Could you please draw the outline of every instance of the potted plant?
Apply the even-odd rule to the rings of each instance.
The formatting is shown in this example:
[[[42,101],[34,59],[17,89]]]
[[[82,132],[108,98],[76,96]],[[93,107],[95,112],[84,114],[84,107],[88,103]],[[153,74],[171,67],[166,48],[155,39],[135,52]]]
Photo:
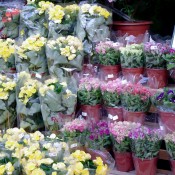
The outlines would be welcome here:
[[[95,53],[98,59],[98,61],[100,65],[100,71],[103,76],[105,80],[113,80],[117,78],[120,71],[120,53],[119,48],[123,45],[119,43],[115,43],[112,41],[105,41],[97,44],[95,48]]]
[[[151,91],[147,88],[142,86],[143,85],[135,84],[128,84],[123,87],[122,96],[123,115],[125,121],[139,122],[139,123],[143,124],[145,119],[145,111],[146,113],[149,109],[151,100],[150,99],[152,95]]]
[[[108,119],[112,122],[113,121],[123,121],[123,111],[121,105],[121,94],[123,85],[121,84],[122,82],[121,80],[117,79],[116,80],[110,81],[106,83],[102,83],[101,86],[102,95],[104,106],[107,111],[108,115]]]
[[[139,175],[147,174],[151,175],[155,175],[157,170],[157,165],[158,157],[157,157],[159,152],[161,143],[162,135],[159,129],[152,130],[148,129],[150,128],[144,127],[139,127],[141,128],[137,128],[131,131],[130,136],[131,140],[132,138],[132,143],[133,151],[132,149],[133,155],[135,168],[136,170],[136,174]]]
[[[165,87],[167,85],[168,77],[168,73],[166,69],[166,62],[164,58],[163,57],[168,51],[169,49],[167,45],[159,43],[148,42],[144,44],[144,51],[146,63],[146,70],[148,78],[148,84],[150,88],[155,88],[153,89],[161,88]]]
[[[128,45],[125,47],[121,47],[120,49],[121,55],[120,60],[121,58],[122,73],[125,78],[129,81],[131,81],[131,80],[135,83],[137,83],[140,79],[140,74],[141,76],[144,72],[144,61],[143,48],[141,44],[130,44],[132,45]]]
[[[164,138],[166,145],[166,149],[168,152],[171,158],[171,161],[170,159],[171,163],[171,169],[173,174],[175,174],[175,139],[174,141],[175,136],[175,132],[174,132],[170,134],[166,134]]]
[[[120,122],[110,123],[109,126],[111,136],[113,144],[113,148],[115,157],[115,159],[117,170],[121,171],[126,172],[134,170],[133,159],[132,160],[131,145],[131,140],[129,137],[130,131],[135,128],[140,127],[140,125],[139,123],[135,123],[129,122],[123,121],[125,122]]]
[[[92,119],[96,122],[98,122],[100,120],[101,116],[101,111],[102,105],[101,107],[102,99],[102,94],[100,88],[100,81],[98,78],[94,78],[84,77],[86,78],[82,78],[80,81],[79,87],[77,95],[78,99],[78,101],[81,105],[82,115],[83,116],[87,119]]]
[[[170,49],[168,53],[164,55],[163,56],[167,63],[167,70],[169,70],[171,78],[172,77],[175,81],[175,50],[174,49]]]
[[[153,100],[158,109],[161,121],[165,128],[166,132],[171,132],[175,131],[175,124],[174,126],[175,120],[175,89],[165,88],[164,88],[163,92],[160,92],[154,95]]]

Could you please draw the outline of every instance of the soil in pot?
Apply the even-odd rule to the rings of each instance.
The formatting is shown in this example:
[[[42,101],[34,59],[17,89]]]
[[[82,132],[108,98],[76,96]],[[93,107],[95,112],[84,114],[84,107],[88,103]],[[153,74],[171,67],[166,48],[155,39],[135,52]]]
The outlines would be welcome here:
[[[134,160],[134,164],[136,171],[136,175],[156,175],[157,167],[157,163],[158,159],[157,157],[150,159],[141,159],[134,156],[133,155]]]
[[[86,118],[86,119],[93,120],[95,123],[99,121],[101,117],[101,110],[102,106],[99,104],[94,106],[88,105],[81,105],[82,115],[82,116]]]
[[[128,111],[124,109],[123,110],[123,115],[124,121],[127,121],[141,123],[143,126],[145,119],[145,114],[146,116],[145,112],[136,112]]]
[[[106,110],[108,115],[108,120],[109,118],[110,122],[115,122],[118,121],[116,122],[123,121],[123,111],[122,107],[105,107]]]
[[[118,171],[127,172],[134,170],[134,166],[133,162],[132,153],[128,152],[123,153],[115,152],[114,153],[116,167]]]
[[[165,69],[151,69],[147,68],[146,70],[148,78],[148,85],[150,88],[157,89],[161,88],[166,87],[166,86],[168,82],[168,71]]]

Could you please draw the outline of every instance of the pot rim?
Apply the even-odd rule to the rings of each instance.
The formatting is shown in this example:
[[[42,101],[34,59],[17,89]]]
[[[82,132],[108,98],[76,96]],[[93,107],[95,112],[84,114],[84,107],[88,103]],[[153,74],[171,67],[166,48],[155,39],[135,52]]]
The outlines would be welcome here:
[[[146,114],[146,112],[142,111],[133,112],[135,111],[129,111],[123,108],[124,113],[126,110],[126,112],[135,113],[142,113]]]
[[[175,112],[171,111],[173,112],[167,112],[159,109],[158,112],[161,113],[172,114],[172,113],[175,114]]]
[[[112,107],[110,106],[104,106],[105,108],[114,109],[123,109],[123,107],[121,106]]]
[[[91,105],[87,105],[81,104],[81,106],[89,106],[94,107],[98,106],[101,107],[102,105],[103,104]]]
[[[131,22],[125,21],[114,21],[113,24],[118,25],[128,26],[129,25],[135,26],[142,25],[150,25],[154,23],[151,21],[129,21]]]
[[[120,67],[120,64],[114,65],[107,65],[99,64],[100,67]]]
[[[142,158],[137,157],[133,154],[132,156],[134,156],[132,157],[138,159],[142,161],[147,161],[155,159],[158,159],[158,156],[151,158],[144,159]]]
[[[144,67],[132,68],[128,68],[122,67],[122,71],[124,69],[129,70],[134,69],[132,70],[140,69],[144,69]]]
[[[167,69],[165,68],[156,68],[158,69],[154,68],[146,68],[146,70],[151,70],[158,71],[156,70],[161,71],[165,71],[163,70],[167,71]]]

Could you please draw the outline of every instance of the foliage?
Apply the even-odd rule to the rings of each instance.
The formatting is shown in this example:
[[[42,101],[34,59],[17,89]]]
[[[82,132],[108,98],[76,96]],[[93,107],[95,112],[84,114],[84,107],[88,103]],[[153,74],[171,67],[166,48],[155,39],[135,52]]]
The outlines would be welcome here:
[[[163,57],[167,63],[167,69],[170,70],[174,68],[175,68],[175,50],[174,49],[170,49],[169,52],[170,53],[165,54]]]
[[[166,149],[173,160],[175,160],[175,132],[174,132],[170,134],[166,134],[165,137]]]

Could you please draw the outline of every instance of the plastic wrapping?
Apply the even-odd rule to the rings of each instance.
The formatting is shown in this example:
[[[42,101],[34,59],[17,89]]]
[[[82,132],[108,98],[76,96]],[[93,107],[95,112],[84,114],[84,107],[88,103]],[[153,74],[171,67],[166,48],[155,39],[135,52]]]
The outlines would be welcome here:
[[[0,98],[0,130],[5,130],[13,127],[16,119],[16,98],[15,100],[16,95],[15,91],[16,83],[12,78],[8,78],[8,76],[0,74],[0,89],[1,87]]]
[[[41,113],[41,107],[39,99],[37,92],[38,92],[38,81],[33,79],[31,79],[31,76],[25,72],[21,72],[18,77],[17,85],[16,90],[16,98],[17,106],[16,110],[17,110],[18,121],[18,125],[20,128],[24,128],[26,130],[30,132],[38,130],[44,127],[44,125]]]
[[[32,74],[41,74],[39,75],[47,74],[48,70],[47,69],[47,62],[45,54],[45,47],[46,39],[42,37],[39,36],[41,35],[33,35],[25,40],[21,45],[22,46],[17,47],[15,58],[16,64],[16,68],[18,73],[24,71],[25,71]]]
[[[170,76],[175,82],[175,68],[173,69],[172,69],[169,71],[170,75]]]
[[[108,25],[110,25],[112,22],[112,16],[110,12],[109,12],[105,9],[97,5],[83,4],[80,7],[80,12],[79,12],[77,24],[76,29],[76,34],[79,39],[84,42],[84,49],[86,53],[90,54],[92,50],[92,43],[106,40],[106,38],[110,38],[110,29]]]

